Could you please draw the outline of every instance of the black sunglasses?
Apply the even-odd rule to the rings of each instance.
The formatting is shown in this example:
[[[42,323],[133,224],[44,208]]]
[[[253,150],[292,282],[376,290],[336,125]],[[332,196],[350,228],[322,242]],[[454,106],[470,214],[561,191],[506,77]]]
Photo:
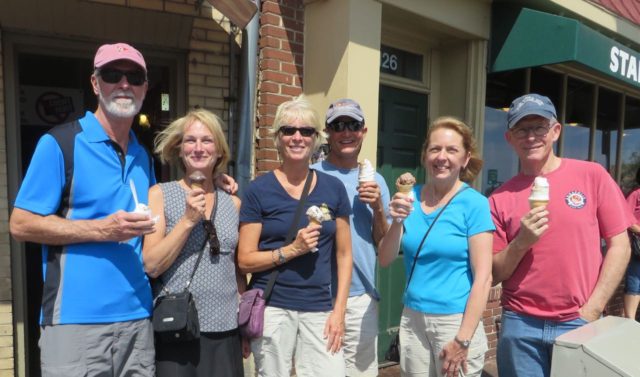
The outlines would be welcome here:
[[[98,74],[104,82],[111,84],[116,84],[120,82],[123,76],[126,76],[127,80],[130,85],[139,86],[143,84],[146,80],[146,76],[145,72],[140,70],[128,71],[124,71],[112,68],[107,68],[99,70]]]
[[[290,126],[284,125],[286,126],[282,126],[278,129],[278,133],[279,132],[286,136],[292,136],[298,131],[300,132],[301,136],[306,137],[310,137],[316,134],[317,132],[314,128],[310,127],[296,127]]]
[[[362,130],[365,123],[354,120],[350,121],[335,121],[327,124],[327,128],[333,131],[338,132],[342,132],[346,129],[352,132],[356,132]]]
[[[215,256],[220,254],[220,244],[214,224],[209,220],[203,220],[202,222],[206,232],[208,236],[208,241],[211,255]]]

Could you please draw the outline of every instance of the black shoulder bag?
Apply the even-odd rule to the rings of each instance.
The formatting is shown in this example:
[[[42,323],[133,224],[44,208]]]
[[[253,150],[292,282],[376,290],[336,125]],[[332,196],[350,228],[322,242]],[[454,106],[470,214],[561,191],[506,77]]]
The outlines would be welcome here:
[[[412,278],[417,261],[420,251],[428,235],[438,219],[455,197],[460,193],[469,187],[464,187],[455,193],[447,202],[442,209],[437,215],[427,230],[420,243],[415,256],[407,283],[405,287],[405,293]],[[385,354],[385,360],[393,362],[400,362],[400,346],[399,331],[391,342]]]
[[[195,275],[197,269],[201,261],[208,238],[205,234],[205,240],[201,248],[195,265],[183,291],[176,293],[171,293],[167,291],[161,277],[159,279],[163,286],[162,291],[167,293],[157,297],[154,304],[152,319],[152,323],[156,338],[161,342],[184,342],[199,339],[200,335],[200,331],[198,315],[196,304],[192,294],[188,289]],[[215,221],[218,203],[217,189],[216,189],[214,206],[212,216],[212,221]]]
[[[238,323],[240,331],[243,337],[250,339],[261,337],[263,333],[264,321],[264,311],[269,299],[279,272],[279,268],[274,268],[270,275],[267,285],[264,291],[259,288],[248,289],[241,295],[238,314]],[[289,244],[293,239],[298,230],[297,227],[305,205],[313,175],[313,171],[309,170],[302,194],[296,209],[293,222],[289,230],[283,245]],[[249,285],[253,286],[253,276]]]

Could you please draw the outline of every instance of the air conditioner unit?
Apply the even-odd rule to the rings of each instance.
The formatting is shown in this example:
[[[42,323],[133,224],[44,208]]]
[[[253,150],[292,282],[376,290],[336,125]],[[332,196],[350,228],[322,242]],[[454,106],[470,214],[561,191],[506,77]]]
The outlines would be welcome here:
[[[551,377],[640,377],[640,323],[630,319],[612,316],[608,316],[566,333],[556,338],[553,350],[551,372]]]

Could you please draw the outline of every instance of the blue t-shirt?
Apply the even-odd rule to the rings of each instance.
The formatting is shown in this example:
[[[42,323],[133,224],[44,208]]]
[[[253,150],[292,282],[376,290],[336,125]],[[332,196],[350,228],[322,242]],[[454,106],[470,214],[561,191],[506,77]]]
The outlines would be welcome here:
[[[413,275],[406,290],[404,300],[405,305],[419,312],[433,314],[455,314],[464,312],[473,280],[468,243],[468,238],[478,233],[496,230],[490,215],[488,199],[472,188],[467,188],[456,196],[438,219],[424,243],[420,251]],[[415,185],[414,190],[415,198],[413,211],[404,221],[404,232],[401,243],[404,254],[405,272],[408,279],[418,247],[428,228],[442,209],[442,207],[427,215],[423,212],[420,204],[421,200],[420,196],[422,185]],[[464,184],[461,190],[469,185]]]
[[[312,165],[313,168],[338,178],[345,186],[352,209],[352,214],[349,218],[350,222],[353,260],[354,266],[349,296],[356,296],[366,293],[379,300],[379,296],[375,288],[376,249],[373,238],[373,212],[369,205],[359,200],[358,191],[357,192],[359,168],[345,169],[338,168],[326,160]],[[390,224],[391,220],[388,211],[390,196],[388,187],[384,179],[380,174],[376,173],[374,178],[380,189],[383,206],[387,220]]]
[[[140,236],[124,242],[93,242],[56,246],[43,245],[43,268],[44,280],[41,325],[60,324],[109,323],[150,317],[152,306],[152,297],[149,281],[143,269]],[[72,220],[104,218],[119,210],[132,211],[135,205],[129,181],[133,179],[140,202],[148,204],[148,189],[155,181],[148,154],[131,131],[123,166],[115,148],[94,114],[88,112],[80,121],[82,131],[75,136],[74,157],[74,170],[70,191],[70,208],[65,217]],[[44,216],[55,214],[59,208],[65,182],[65,172],[63,156],[59,146],[51,135],[45,134],[39,141],[16,199],[14,206]]]
[[[332,310],[331,286],[332,278],[331,266],[335,261],[335,251],[336,217],[349,217],[351,210],[344,186],[339,180],[321,172],[316,172],[318,182],[308,196],[305,206],[305,210],[313,205],[320,206],[325,203],[330,211],[332,220],[323,222],[317,252],[310,252],[287,262],[278,268],[280,272],[273,289],[268,305],[285,309],[316,312]],[[291,197],[281,185],[272,171],[253,180],[245,191],[241,206],[240,223],[261,223],[262,228],[257,249],[269,252],[283,246],[293,221],[296,209],[299,201]],[[253,274],[253,287],[265,289],[272,269]],[[305,228],[308,224],[308,218],[303,214],[296,229]]]

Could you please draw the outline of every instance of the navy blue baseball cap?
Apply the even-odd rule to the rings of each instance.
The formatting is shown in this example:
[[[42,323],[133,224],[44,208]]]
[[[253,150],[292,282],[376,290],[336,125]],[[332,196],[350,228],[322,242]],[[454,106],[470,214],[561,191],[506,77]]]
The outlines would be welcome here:
[[[508,125],[509,129],[513,128],[523,117],[530,115],[536,115],[541,116],[547,119],[557,118],[555,107],[548,97],[533,93],[527,94],[517,98],[512,102],[507,115]]]

